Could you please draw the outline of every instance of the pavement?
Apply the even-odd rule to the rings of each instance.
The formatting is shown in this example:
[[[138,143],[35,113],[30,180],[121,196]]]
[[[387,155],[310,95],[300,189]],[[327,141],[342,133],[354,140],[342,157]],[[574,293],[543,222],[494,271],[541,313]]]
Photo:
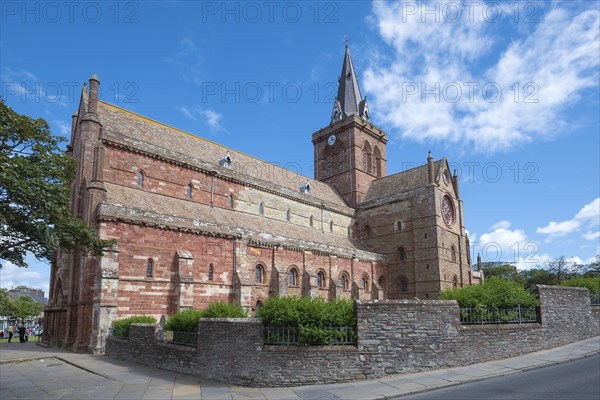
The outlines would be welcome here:
[[[418,373],[392,375],[378,379],[337,384],[272,388],[249,388],[208,381],[197,377],[141,366],[134,363],[115,360],[103,355],[76,353],[61,349],[43,347],[31,342],[23,343],[0,343],[0,399],[165,399],[244,400],[367,400],[400,398],[409,395],[529,370],[588,357],[600,353],[600,336],[555,348],[517,357],[475,364],[469,366],[435,370]]]

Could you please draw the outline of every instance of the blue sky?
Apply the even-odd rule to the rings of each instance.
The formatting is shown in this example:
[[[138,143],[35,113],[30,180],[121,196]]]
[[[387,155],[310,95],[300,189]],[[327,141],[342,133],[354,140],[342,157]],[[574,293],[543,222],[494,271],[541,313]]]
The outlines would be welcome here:
[[[1,95],[15,111],[48,120],[55,134],[68,137],[82,83],[96,71],[101,81],[101,99],[312,177],[313,152],[310,133],[328,125],[346,43],[350,46],[362,93],[368,99],[372,122],[388,132],[388,174],[423,164],[430,149],[435,159],[446,157],[459,174],[465,209],[465,223],[471,238],[473,257],[480,251],[484,261],[509,261],[528,269],[563,255],[575,262],[589,262],[599,253],[600,191],[599,86],[600,52],[598,1],[515,1],[489,2],[479,1],[387,2],[383,1],[313,2],[280,1],[270,2],[129,1],[117,2],[0,2]],[[27,271],[9,265],[0,270],[1,288],[24,284],[48,291],[49,265],[30,258]]]

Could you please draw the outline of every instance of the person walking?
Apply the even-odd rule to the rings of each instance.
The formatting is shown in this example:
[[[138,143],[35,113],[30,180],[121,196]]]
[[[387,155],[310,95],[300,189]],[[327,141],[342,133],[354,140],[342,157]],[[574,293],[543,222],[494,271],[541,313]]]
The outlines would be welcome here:
[[[14,326],[11,324],[8,329],[8,342],[10,343],[14,334]]]
[[[19,337],[20,342],[23,343],[27,340],[25,340],[26,329],[23,324],[21,324],[18,329]]]

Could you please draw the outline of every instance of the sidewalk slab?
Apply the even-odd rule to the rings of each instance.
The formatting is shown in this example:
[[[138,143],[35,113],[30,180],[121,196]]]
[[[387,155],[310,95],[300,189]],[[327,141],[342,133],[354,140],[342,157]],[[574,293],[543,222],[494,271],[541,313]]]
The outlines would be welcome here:
[[[5,400],[33,398],[88,399],[142,399],[265,400],[385,400],[436,389],[518,372],[590,356],[600,353],[600,336],[556,348],[523,355],[517,357],[452,368],[426,371],[418,373],[393,375],[371,380],[313,386],[270,388],[249,388],[213,382],[200,378],[138,365],[130,362],[116,360],[103,356],[71,352],[63,349],[46,348],[33,344],[0,344],[0,399]]]

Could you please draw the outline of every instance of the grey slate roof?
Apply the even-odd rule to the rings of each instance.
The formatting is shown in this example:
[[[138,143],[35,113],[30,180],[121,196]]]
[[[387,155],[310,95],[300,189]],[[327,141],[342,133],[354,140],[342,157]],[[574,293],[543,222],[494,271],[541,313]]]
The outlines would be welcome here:
[[[148,148],[154,153],[168,153],[184,162],[198,165],[203,164],[220,171],[224,174],[232,174],[263,187],[272,186],[274,190],[281,191],[285,194],[298,197],[318,204],[322,203],[343,212],[351,214],[353,210],[347,206],[341,196],[329,185],[259,159],[250,156],[184,131],[172,127],[99,100],[98,109],[99,118],[104,128],[104,137],[113,141],[139,148]],[[219,165],[219,160],[229,152],[233,160],[232,168],[227,170]],[[300,186],[309,181],[311,188],[310,194],[306,195],[300,193]]]
[[[421,166],[377,179],[372,182],[361,206],[365,206],[386,200],[395,195],[407,192],[418,188],[427,186],[428,182],[428,175],[427,164]],[[445,157],[434,162],[434,173],[437,177],[438,172],[445,161]]]

